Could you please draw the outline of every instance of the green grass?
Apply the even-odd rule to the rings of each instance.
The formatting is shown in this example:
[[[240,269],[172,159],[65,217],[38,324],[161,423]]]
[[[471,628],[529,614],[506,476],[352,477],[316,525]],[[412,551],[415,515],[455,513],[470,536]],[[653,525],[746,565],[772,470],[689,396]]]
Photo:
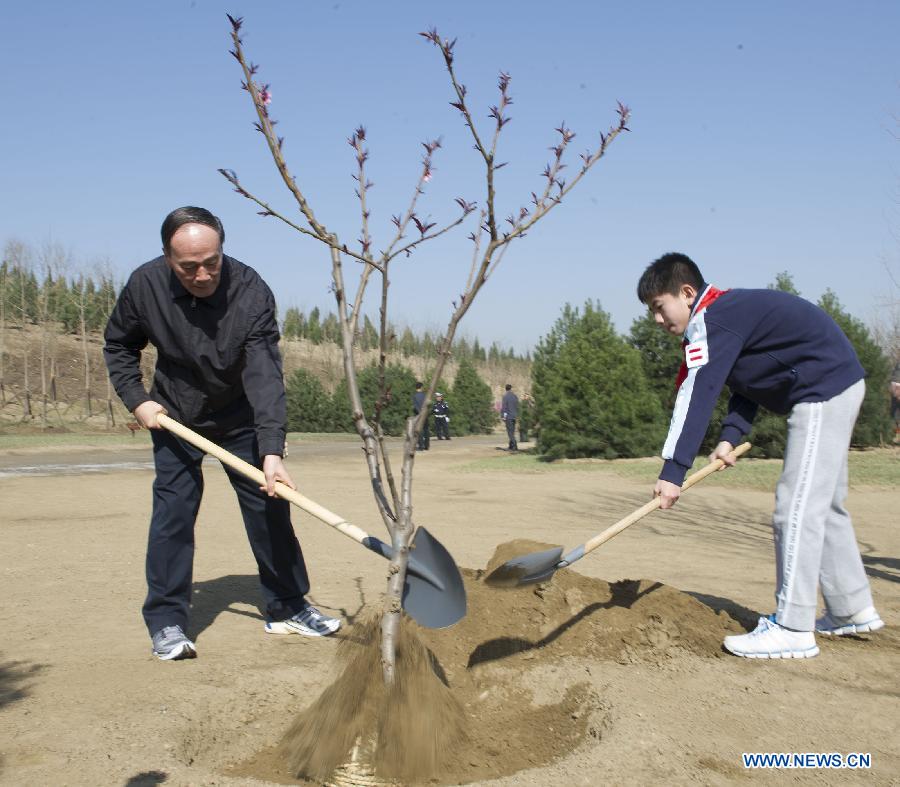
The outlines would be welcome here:
[[[108,432],[85,429],[80,431],[61,431],[57,429],[39,430],[32,427],[8,427],[0,431],[0,450],[33,449],[50,449],[68,447],[124,447],[150,445],[149,431],[141,431],[133,434],[121,427],[121,431]],[[307,442],[348,442],[359,441],[358,434],[298,433],[292,432],[287,435],[289,445]]]
[[[133,436],[129,432],[117,433],[95,432],[57,432],[49,429],[47,432],[31,433],[11,433],[7,431],[0,433],[0,450],[9,449],[49,449],[65,447],[116,447],[145,446],[150,444],[149,433],[138,433]]]
[[[309,442],[321,443],[322,442],[353,442],[361,440],[356,432],[348,433],[308,433],[288,432],[287,439],[289,445],[300,443]]]
[[[661,460],[657,458],[610,460],[583,459],[575,460],[563,460],[551,463],[539,461],[535,455],[529,453],[505,454],[478,460],[456,467],[459,472],[549,473],[586,472],[610,474],[653,485],[661,466]],[[848,457],[851,487],[900,487],[900,449],[883,448],[864,451],[852,451]],[[781,459],[740,459],[735,468],[712,475],[703,484],[767,490],[774,490],[781,471]],[[691,471],[700,470],[706,463],[706,459],[698,459]]]

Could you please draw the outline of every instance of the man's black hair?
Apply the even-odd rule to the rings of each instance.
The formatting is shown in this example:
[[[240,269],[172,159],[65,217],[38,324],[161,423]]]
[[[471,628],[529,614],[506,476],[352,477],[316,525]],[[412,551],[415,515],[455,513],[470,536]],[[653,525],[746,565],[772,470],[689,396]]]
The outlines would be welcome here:
[[[508,391],[512,389],[512,385],[510,384],[506,384],[504,389]]]
[[[206,225],[214,229],[219,234],[220,246],[224,244],[225,234],[223,226],[219,218],[206,209],[193,206],[186,206],[173,210],[165,219],[161,228],[161,235],[164,252],[168,253],[171,239],[177,230],[184,225],[193,223]]]
[[[647,304],[655,297],[666,293],[676,295],[679,291],[682,285],[689,284],[700,293],[705,283],[702,275],[697,265],[686,255],[679,253],[667,253],[656,260],[646,268],[637,285],[637,294],[640,301]]]
[[[417,390],[423,388],[423,383],[418,381],[415,383],[415,387]]]

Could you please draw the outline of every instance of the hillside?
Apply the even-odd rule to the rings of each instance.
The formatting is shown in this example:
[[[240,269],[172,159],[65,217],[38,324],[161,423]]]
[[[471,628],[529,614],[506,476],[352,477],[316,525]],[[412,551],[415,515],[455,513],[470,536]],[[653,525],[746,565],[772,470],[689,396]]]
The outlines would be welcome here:
[[[121,425],[128,415],[109,385],[102,355],[102,335],[96,332],[89,335],[86,348],[78,336],[32,326],[25,329],[7,326],[0,334],[0,426],[8,428],[16,424],[55,428],[105,428]],[[314,374],[332,392],[343,376],[341,349],[334,343],[315,344],[307,339],[282,340],[282,350],[286,376],[299,368],[306,368]],[[507,381],[519,392],[529,391],[530,383],[530,361],[504,359],[474,363],[483,380],[490,385],[498,402]],[[418,356],[404,357],[398,353],[391,359],[408,367],[419,377],[424,379],[428,369],[434,367],[435,359]],[[142,364],[147,379],[152,373],[156,353],[151,346],[143,355]],[[377,361],[377,351],[359,352],[360,367]],[[442,378],[452,385],[458,364],[451,359]],[[25,418],[26,391],[30,393],[31,418]],[[89,369],[87,386],[85,372],[86,360]]]

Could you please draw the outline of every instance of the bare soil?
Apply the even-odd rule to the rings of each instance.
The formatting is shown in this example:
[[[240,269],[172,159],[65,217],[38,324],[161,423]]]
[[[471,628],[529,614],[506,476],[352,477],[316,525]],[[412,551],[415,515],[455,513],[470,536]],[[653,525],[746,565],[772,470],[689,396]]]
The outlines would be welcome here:
[[[820,641],[821,656],[807,661],[744,661],[722,652],[722,636],[752,627],[772,606],[774,565],[769,524],[771,493],[701,485],[687,493],[675,511],[651,515],[547,583],[504,591],[484,584],[485,568],[503,556],[556,544],[574,547],[646,501],[649,487],[605,472],[508,472],[499,436],[436,443],[416,460],[415,518],[441,540],[464,569],[470,611],[464,621],[443,631],[407,626],[403,653],[411,682],[404,696],[359,712],[368,688],[379,691],[372,616],[383,589],[387,563],[299,511],[294,519],[313,582],[311,601],[346,620],[340,635],[325,639],[264,635],[257,580],[234,496],[216,463],[210,463],[198,527],[192,626],[200,658],[167,664],[152,657],[140,614],[151,470],[0,477],[0,774],[3,785],[255,785],[297,782],[298,770],[325,780],[321,763],[353,758],[353,743],[363,768],[334,775],[334,783],[546,785],[734,783],[742,781],[897,784],[898,773],[900,562],[897,489],[854,488],[848,501],[879,610],[888,626],[877,634]],[[358,444],[347,441],[292,444],[288,465],[304,494],[380,536]],[[868,752],[872,770],[745,771],[741,752]],[[391,771],[360,732],[367,729],[395,743],[398,728],[420,756],[409,770]],[[145,445],[103,453],[139,468],[150,456]],[[73,464],[95,460],[92,451],[64,455]],[[486,471],[462,472],[473,460],[489,460]],[[22,464],[40,465],[40,455],[21,452]],[[341,722],[331,729],[320,724],[329,711]],[[8,449],[3,458],[7,468],[20,455]],[[381,762],[374,777],[364,766]]]

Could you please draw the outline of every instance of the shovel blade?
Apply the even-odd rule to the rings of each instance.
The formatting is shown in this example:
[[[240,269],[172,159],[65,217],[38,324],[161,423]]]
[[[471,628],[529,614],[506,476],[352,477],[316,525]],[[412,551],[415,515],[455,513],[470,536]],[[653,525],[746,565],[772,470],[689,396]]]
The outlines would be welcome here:
[[[552,576],[560,565],[563,551],[563,547],[551,549],[519,556],[501,565],[495,569],[485,578],[485,582],[496,587],[515,587],[539,582]]]
[[[461,574],[453,558],[444,546],[423,527],[418,527],[411,544],[409,566],[406,576],[402,602],[407,613],[422,626],[429,628],[445,628],[453,625],[465,616],[467,607],[466,593]],[[438,583],[432,580],[437,577]]]

